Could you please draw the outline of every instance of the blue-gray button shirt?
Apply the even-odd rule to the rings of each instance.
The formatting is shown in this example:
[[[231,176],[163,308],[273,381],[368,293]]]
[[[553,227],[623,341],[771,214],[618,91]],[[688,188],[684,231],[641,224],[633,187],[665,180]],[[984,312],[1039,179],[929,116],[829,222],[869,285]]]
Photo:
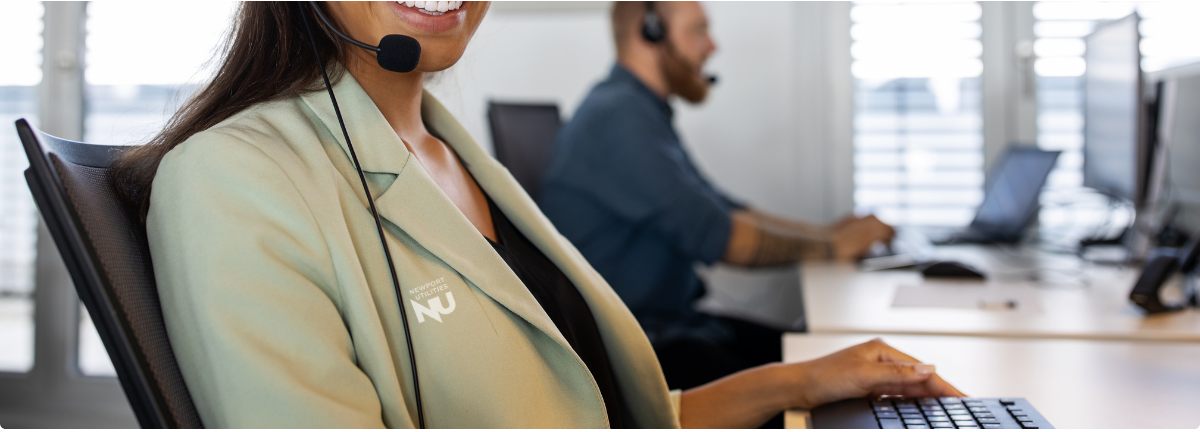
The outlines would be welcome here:
[[[545,175],[538,200],[542,210],[612,286],[639,319],[683,318],[694,313],[692,304],[704,291],[693,267],[696,263],[711,264],[723,256],[731,230],[730,211],[740,206],[720,193],[703,177],[690,160],[672,124],[673,109],[625,68],[614,64],[609,78],[595,86],[557,137],[554,154]]]

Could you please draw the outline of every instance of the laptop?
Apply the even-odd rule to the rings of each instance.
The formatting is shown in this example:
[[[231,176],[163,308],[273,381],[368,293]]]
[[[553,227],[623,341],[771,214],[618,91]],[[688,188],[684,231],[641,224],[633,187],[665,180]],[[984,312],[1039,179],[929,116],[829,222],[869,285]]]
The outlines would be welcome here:
[[[1052,425],[1023,398],[920,398],[883,397],[871,399],[852,399],[815,407],[810,413],[813,428],[818,429],[1053,429]]]
[[[1019,240],[1022,232],[1036,217],[1039,206],[1039,195],[1061,152],[1025,147],[1011,147],[993,170],[984,191],[984,198],[969,226],[964,229],[939,233],[908,227],[898,227],[896,238],[888,245],[884,245],[869,252],[862,263],[865,270],[893,269],[913,266],[929,259],[935,244],[994,243],[1014,243]]]
[[[985,188],[984,198],[969,226],[964,230],[940,237],[930,236],[931,241],[938,244],[959,243],[1014,243],[1018,241],[1022,232],[1036,216],[1039,208],[1039,195],[1061,152],[1024,147],[1015,147],[1009,149],[993,171]]]

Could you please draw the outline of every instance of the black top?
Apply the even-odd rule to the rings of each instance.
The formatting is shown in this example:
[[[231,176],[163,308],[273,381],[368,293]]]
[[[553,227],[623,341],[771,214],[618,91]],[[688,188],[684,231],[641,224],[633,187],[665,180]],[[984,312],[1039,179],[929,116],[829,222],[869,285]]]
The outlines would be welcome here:
[[[597,384],[606,406],[610,428],[624,428],[623,411],[624,407],[598,327],[588,305],[575,286],[556,265],[552,262],[514,226],[489,198],[488,202],[497,242],[488,241],[533,295],[567,341],[588,368]]]

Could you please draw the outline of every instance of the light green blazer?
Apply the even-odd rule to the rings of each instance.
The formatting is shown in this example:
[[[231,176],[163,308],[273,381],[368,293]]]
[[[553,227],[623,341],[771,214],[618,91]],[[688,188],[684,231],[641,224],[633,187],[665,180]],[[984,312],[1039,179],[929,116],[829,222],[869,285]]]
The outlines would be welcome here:
[[[170,340],[203,422],[209,427],[415,427],[416,411],[408,354],[398,304],[372,218],[327,94],[323,90],[287,100],[257,105],[189,139],[165,155],[154,181],[147,224],[151,252]],[[593,377],[522,282],[422,168],[353,77],[346,73],[334,89],[383,221],[407,309],[428,426],[442,428],[603,428],[609,426],[603,400]],[[421,111],[429,129],[451,146],[496,206],[577,286],[596,318],[621,394],[637,427],[678,428],[678,392],[669,392],[652,348],[633,316],[612,289],[569,242],[559,234],[505,168],[485,153],[439,102],[425,92]]]

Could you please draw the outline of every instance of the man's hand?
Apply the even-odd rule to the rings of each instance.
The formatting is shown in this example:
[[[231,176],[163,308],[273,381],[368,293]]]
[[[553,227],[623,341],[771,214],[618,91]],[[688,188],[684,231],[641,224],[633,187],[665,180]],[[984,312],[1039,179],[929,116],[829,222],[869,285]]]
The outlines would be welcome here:
[[[831,242],[833,258],[840,261],[850,261],[858,258],[868,251],[874,242],[890,242],[896,232],[892,227],[878,220],[875,216],[857,217],[850,216],[844,219],[832,227]]]

